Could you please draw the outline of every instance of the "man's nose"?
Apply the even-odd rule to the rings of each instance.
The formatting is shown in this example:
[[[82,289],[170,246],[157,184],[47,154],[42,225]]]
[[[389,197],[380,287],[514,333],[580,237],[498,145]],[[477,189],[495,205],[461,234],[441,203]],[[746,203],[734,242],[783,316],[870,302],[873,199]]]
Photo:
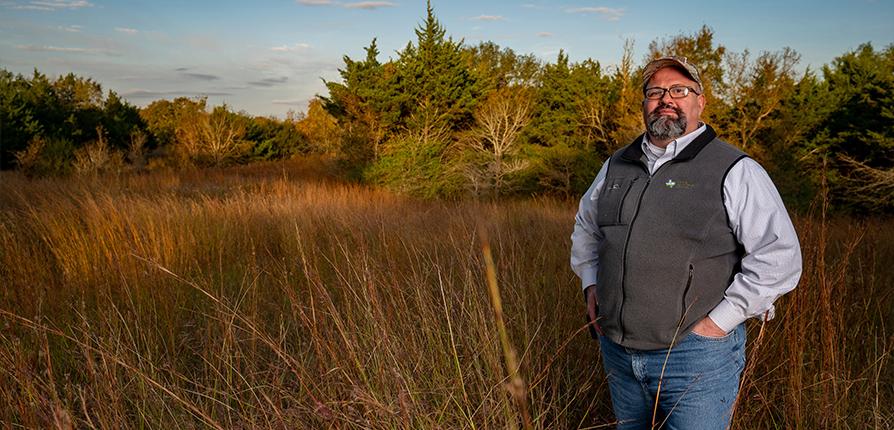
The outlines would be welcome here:
[[[675,99],[672,98],[669,90],[665,91],[660,100],[661,100],[663,104],[675,103]]]

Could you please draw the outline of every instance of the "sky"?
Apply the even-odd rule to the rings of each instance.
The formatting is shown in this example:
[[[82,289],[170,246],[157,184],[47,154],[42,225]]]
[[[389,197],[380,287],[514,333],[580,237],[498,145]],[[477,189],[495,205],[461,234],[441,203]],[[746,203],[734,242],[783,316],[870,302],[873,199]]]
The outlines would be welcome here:
[[[383,63],[415,39],[414,30],[425,17],[425,0],[362,1],[358,0],[295,0],[217,1],[0,0],[0,68],[28,76],[36,69],[50,77],[71,73],[96,80],[107,90],[113,90],[134,105],[143,106],[155,100],[206,96],[210,105],[225,103],[233,109],[255,115],[284,117],[288,111],[304,112],[310,98],[326,93],[324,80],[338,80],[343,56],[360,59],[366,56],[363,49],[376,37]],[[878,50],[894,44],[894,0],[808,1],[651,1],[611,0],[507,1],[432,0],[435,13],[451,38],[471,44],[489,40],[522,54],[533,54],[543,61],[554,61],[560,49],[565,51],[573,62],[591,58],[610,68],[620,61],[625,40],[633,39],[635,60],[642,60],[651,41],[697,32],[704,24],[713,29],[715,42],[736,53],[747,49],[754,54],[790,47],[801,54],[800,70],[815,70],[868,41]]]

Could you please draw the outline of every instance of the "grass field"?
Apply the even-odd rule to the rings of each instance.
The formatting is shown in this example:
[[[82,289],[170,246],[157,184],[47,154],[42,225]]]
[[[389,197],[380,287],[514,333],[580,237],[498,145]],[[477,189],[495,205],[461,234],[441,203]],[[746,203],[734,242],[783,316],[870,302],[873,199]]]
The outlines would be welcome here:
[[[226,169],[108,177],[30,180],[9,172],[0,177],[0,424],[6,428],[526,428],[612,428],[610,403],[596,347],[584,328],[582,295],[567,260],[576,203],[537,198],[499,202],[419,201],[332,180],[314,163],[293,162]],[[825,219],[820,208],[811,216],[795,217],[806,263],[801,286],[778,302],[776,319],[765,325],[749,322],[749,362],[733,429],[889,429],[894,422],[894,220]]]

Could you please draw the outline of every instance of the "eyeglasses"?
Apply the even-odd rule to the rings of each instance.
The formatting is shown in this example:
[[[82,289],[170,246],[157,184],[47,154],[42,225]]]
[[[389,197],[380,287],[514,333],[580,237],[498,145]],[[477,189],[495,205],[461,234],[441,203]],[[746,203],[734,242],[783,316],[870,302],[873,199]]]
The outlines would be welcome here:
[[[653,100],[659,100],[663,98],[666,93],[670,93],[671,98],[676,99],[687,97],[691,91],[692,93],[699,95],[700,93],[693,88],[688,86],[674,86],[670,88],[654,87],[645,89],[644,92],[646,99]]]

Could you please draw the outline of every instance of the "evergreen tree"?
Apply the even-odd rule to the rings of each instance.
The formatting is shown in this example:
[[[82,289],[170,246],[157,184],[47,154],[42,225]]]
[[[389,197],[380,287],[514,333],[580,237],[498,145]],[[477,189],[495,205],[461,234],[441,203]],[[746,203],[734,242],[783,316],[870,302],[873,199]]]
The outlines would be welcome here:
[[[819,153],[826,161],[830,180],[835,201],[858,211],[882,210],[887,211],[894,209],[894,45],[889,45],[884,51],[877,51],[868,43],[835,59],[832,64],[823,68],[823,74],[835,106],[808,146],[810,152]]]
[[[531,157],[537,160],[540,167],[538,181],[540,187],[566,196],[570,196],[583,191],[591,180],[599,160],[605,158],[614,145],[609,141],[612,127],[610,109],[612,97],[616,94],[609,76],[603,74],[599,63],[588,59],[580,63],[571,63],[567,54],[561,50],[554,64],[545,64],[539,76],[539,83],[531,123],[526,131]]]
[[[446,31],[435,16],[430,1],[428,1],[426,19],[415,31],[417,38],[416,46],[410,43],[399,53],[398,64],[398,88],[403,96],[401,100],[401,114],[403,124],[410,130],[418,133],[425,139],[438,134],[441,130],[450,131],[468,128],[472,124],[474,107],[482,93],[478,80],[469,67],[468,53],[462,48],[462,42],[457,42],[446,36]]]
[[[101,85],[91,79],[68,74],[52,80],[35,69],[29,79],[0,69],[0,168],[8,168],[13,166],[14,155],[26,150],[29,145],[34,145],[27,159],[34,159],[34,164],[44,166],[35,170],[45,173],[66,170],[73,152],[83,145],[100,140],[99,130],[103,130],[102,139],[111,138],[111,144],[123,148],[129,141],[131,132],[144,129],[144,125],[137,114],[137,109],[121,99],[112,91],[104,98]]]
[[[284,158],[303,153],[311,152],[307,137],[299,130],[295,121],[288,119],[282,121],[272,117],[252,117],[246,126],[245,139],[253,143],[248,156],[249,160],[272,160]]]
[[[24,150],[32,138],[40,134],[42,127],[35,111],[35,106],[28,102],[29,83],[20,75],[14,75],[10,72],[0,69],[0,169],[7,169],[14,166],[14,154]]]
[[[400,52],[394,66],[394,75],[388,75],[387,93],[391,102],[386,104],[388,114],[397,113],[394,125],[375,162],[365,173],[367,179],[408,193],[425,196],[453,194],[462,188],[462,176],[459,172],[457,154],[448,151],[459,132],[470,128],[474,120],[473,113],[477,102],[482,93],[481,84],[476,75],[470,68],[471,58],[462,44],[446,36],[446,31],[435,16],[432,4],[428,1],[426,19],[416,30],[416,43],[411,42]]]
[[[131,134],[146,129],[145,124],[139,114],[139,109],[122,99],[113,91],[109,91],[105,101],[102,102],[102,107],[100,113],[102,118],[101,122],[107,134],[108,140],[111,146],[118,149],[124,149],[129,146]]]
[[[343,82],[325,82],[329,92],[329,97],[321,97],[324,109],[337,119],[343,131],[341,146],[342,160],[354,168],[361,168],[379,156],[381,144],[401,128],[402,115],[400,105],[407,96],[400,91],[397,85],[396,66],[392,61],[383,64],[378,61],[379,50],[374,38],[369,46],[365,48],[366,56],[363,61],[356,61],[347,56],[343,57],[345,67],[339,71]]]

